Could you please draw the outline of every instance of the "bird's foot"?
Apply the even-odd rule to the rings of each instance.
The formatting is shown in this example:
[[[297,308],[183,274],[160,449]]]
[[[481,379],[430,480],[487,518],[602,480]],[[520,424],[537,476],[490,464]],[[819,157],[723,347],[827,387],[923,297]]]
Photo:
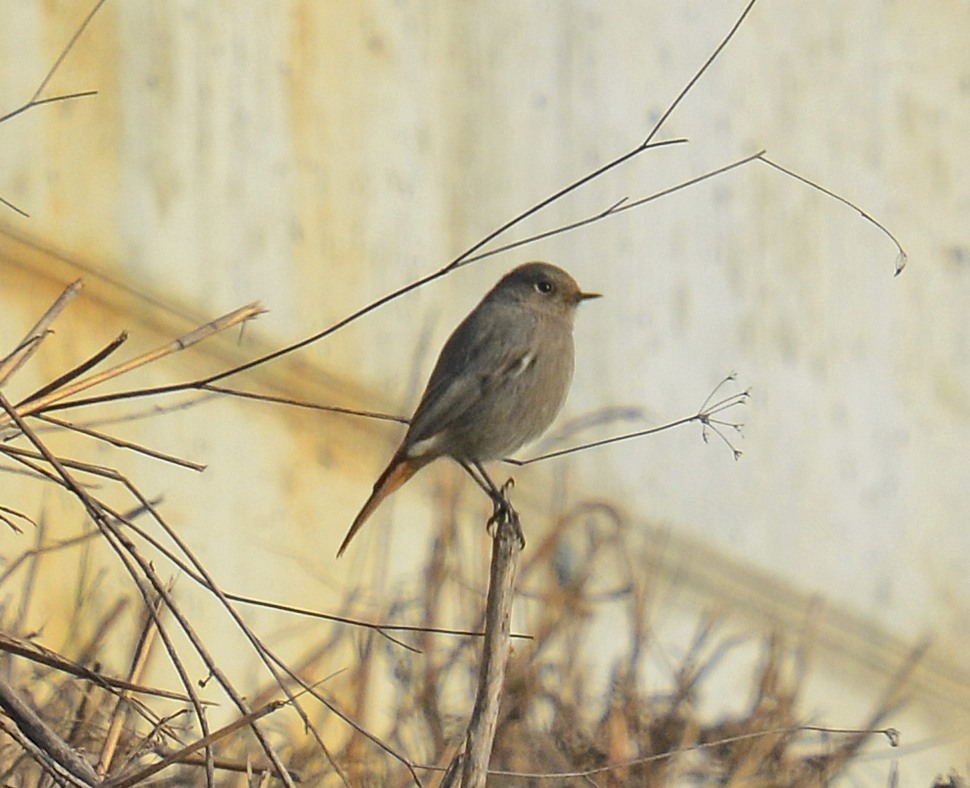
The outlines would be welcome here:
[[[514,509],[508,496],[508,492],[514,485],[514,479],[510,477],[499,490],[492,494],[493,508],[493,513],[487,522],[487,531],[490,536],[495,537],[499,529],[505,524],[510,525],[521,550],[526,546],[518,512]]]

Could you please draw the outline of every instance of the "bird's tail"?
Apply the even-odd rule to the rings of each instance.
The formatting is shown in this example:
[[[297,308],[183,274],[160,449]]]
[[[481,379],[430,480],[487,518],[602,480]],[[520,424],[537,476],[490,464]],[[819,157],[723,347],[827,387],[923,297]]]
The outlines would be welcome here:
[[[371,494],[356,517],[337,552],[337,558],[341,557],[352,539],[385,498],[398,489],[414,475],[425,463],[408,458],[400,454],[396,454],[387,467],[375,483]]]

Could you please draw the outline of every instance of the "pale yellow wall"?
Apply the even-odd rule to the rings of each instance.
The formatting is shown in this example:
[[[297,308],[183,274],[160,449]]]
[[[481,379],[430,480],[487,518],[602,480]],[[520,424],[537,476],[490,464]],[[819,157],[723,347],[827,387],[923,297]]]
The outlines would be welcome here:
[[[589,432],[591,437],[684,416],[731,370],[752,390],[738,464],[691,428],[520,473],[519,496],[542,501],[551,475],[565,468],[576,495],[597,493],[669,531],[675,566],[751,618],[798,618],[817,594],[831,604],[827,642],[874,665],[867,682],[891,673],[905,644],[929,633],[936,643],[925,684],[965,735],[970,611],[967,514],[970,509],[970,196],[969,7],[953,2],[794,3],[762,0],[734,43],[669,122],[666,135],[690,137],[690,146],[646,156],[529,223],[534,231],[590,214],[760,149],[851,199],[889,226],[910,253],[910,268],[893,280],[893,244],[851,210],[757,164],[602,224],[467,268],[247,382],[304,398],[408,411],[443,337],[500,273],[526,257],[551,258],[608,298],[584,308],[577,325],[577,374],[564,419],[606,406],[635,406],[644,418]],[[72,332],[59,332],[57,359],[37,360],[46,375],[128,327],[144,345],[257,298],[271,310],[246,335],[152,373],[171,380],[310,334],[405,282],[433,270],[519,210],[637,143],[734,20],[736,3],[504,3],[156,2],[125,0],[106,5],[53,80],[49,93],[97,88],[97,98],[32,111],[0,128],[0,194],[29,211],[30,220],[0,211],[0,232],[36,241],[42,254],[5,239],[0,260],[3,347],[9,348],[64,283],[84,275],[89,295]],[[167,513],[228,582],[267,595],[288,581],[297,604],[347,587],[341,573],[362,567],[392,518],[379,516],[338,569],[330,556],[399,430],[262,405],[212,404],[126,428],[140,439],[209,464],[203,478],[146,464],[138,480],[148,493],[166,495]],[[11,108],[27,98],[83,14],[75,3],[2,3],[0,103]],[[383,560],[406,577],[412,554],[405,549]],[[420,503],[405,494],[393,510],[400,524]],[[873,635],[845,620],[870,624],[887,645],[872,656]],[[409,541],[399,523],[393,545]]]

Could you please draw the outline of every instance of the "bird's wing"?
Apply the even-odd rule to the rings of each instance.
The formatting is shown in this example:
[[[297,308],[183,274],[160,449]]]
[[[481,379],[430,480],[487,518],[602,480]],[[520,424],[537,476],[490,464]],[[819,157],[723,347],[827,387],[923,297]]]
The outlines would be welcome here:
[[[461,420],[485,397],[512,381],[534,361],[534,349],[531,340],[534,330],[534,319],[525,319],[521,312],[516,313],[516,325],[522,329],[514,333],[509,331],[509,308],[503,305],[483,303],[457,327],[442,350],[411,423],[405,444],[412,447],[435,436]]]

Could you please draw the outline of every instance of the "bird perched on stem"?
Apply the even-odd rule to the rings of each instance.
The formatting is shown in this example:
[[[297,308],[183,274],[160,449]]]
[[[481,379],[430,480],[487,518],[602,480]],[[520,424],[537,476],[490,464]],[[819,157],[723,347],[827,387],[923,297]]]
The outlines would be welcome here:
[[[353,522],[336,555],[341,557],[351,540],[384,499],[411,478],[419,469],[441,457],[450,457],[460,463],[495,501],[496,513],[511,511],[503,491],[492,484],[481,463],[502,458],[543,434],[560,410],[571,382],[574,363],[573,324],[577,304],[600,294],[582,292],[575,280],[563,269],[541,261],[523,264],[505,275],[453,332],[441,352],[402,443],[374,485],[372,493]]]

